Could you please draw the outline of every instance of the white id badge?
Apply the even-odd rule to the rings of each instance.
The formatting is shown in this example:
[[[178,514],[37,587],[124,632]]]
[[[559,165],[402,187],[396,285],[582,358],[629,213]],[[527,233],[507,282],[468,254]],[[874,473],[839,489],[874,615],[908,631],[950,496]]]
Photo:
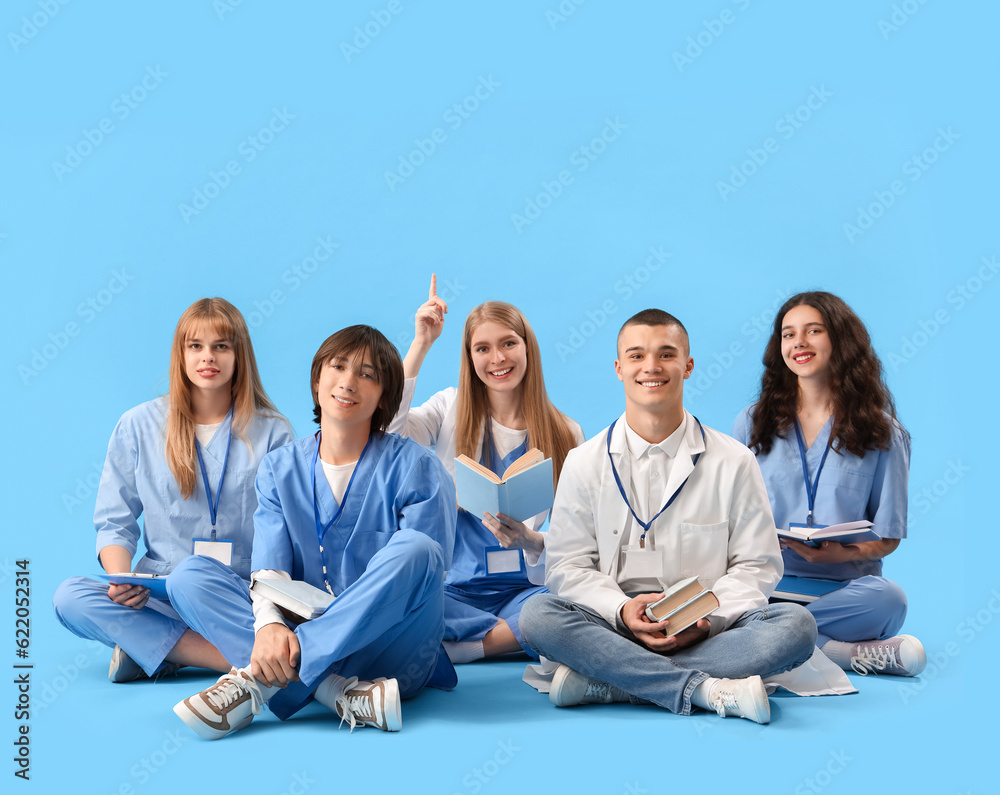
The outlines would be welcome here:
[[[486,573],[491,574],[520,573],[525,575],[526,569],[521,549],[507,549],[500,546],[486,547],[484,552]]]
[[[232,566],[233,540],[213,541],[208,538],[195,538],[193,541],[193,555],[203,555],[217,560],[227,566]]]
[[[648,579],[661,579],[663,571],[662,553],[648,545],[644,548],[636,544],[623,547],[621,554],[621,575],[623,580]]]

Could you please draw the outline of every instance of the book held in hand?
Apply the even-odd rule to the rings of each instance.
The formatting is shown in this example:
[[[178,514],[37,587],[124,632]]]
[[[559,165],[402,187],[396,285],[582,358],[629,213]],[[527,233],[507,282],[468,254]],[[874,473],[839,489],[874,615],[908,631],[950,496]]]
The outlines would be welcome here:
[[[674,636],[716,610],[719,605],[718,599],[712,591],[702,587],[697,577],[691,577],[677,583],[665,591],[665,597],[647,606],[645,613],[650,620],[655,622],[670,621],[667,631]]]
[[[319,616],[334,602],[335,596],[327,591],[315,587],[304,581],[277,579],[256,579],[251,586],[251,590],[271,601],[285,612],[290,613],[294,621],[310,620]]]
[[[870,529],[873,524],[866,520],[842,523],[827,526],[815,525],[811,528],[798,523],[791,523],[788,530],[778,530],[779,537],[790,538],[801,542],[815,548],[821,546],[823,541],[833,541],[843,544],[853,544],[881,540],[880,536]]]
[[[168,600],[166,585],[168,575],[163,575],[144,573],[121,572],[109,574],[103,573],[97,576],[110,584],[122,584],[139,585],[149,589],[151,597],[164,600]]]
[[[540,450],[533,448],[517,459],[500,477],[487,468],[465,455],[458,456],[455,460],[455,479],[459,506],[480,519],[485,511],[495,516],[500,512],[520,522],[550,509],[554,500],[553,467],[551,458],[546,458]]]

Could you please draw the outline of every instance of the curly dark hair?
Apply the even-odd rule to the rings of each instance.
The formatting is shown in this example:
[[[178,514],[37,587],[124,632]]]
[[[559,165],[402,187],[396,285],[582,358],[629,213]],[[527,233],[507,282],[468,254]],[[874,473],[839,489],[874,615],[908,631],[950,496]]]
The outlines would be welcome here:
[[[781,330],[784,317],[794,307],[806,305],[816,309],[821,315],[831,342],[830,387],[833,403],[834,426],[831,440],[835,452],[846,451],[861,458],[869,449],[886,449],[890,446],[891,422],[896,421],[895,405],[891,394],[884,381],[881,361],[873,349],[868,331],[860,319],[842,299],[828,292],[812,291],[797,294],[788,299],[778,312],[763,357],[764,370],[759,396],[754,407],[752,428],[749,447],[756,453],[769,453],[775,436],[785,437],[797,415],[798,380],[786,364],[781,354]]]

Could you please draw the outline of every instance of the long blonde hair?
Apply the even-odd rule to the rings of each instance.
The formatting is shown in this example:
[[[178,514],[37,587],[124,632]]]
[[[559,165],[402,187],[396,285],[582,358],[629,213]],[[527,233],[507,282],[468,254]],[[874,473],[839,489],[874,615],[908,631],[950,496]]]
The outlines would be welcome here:
[[[235,370],[230,384],[233,410],[232,431],[249,446],[245,431],[258,412],[266,412],[280,416],[262,386],[248,329],[242,314],[229,301],[217,297],[199,299],[182,314],[176,327],[171,351],[168,410],[165,451],[167,462],[185,499],[190,497],[195,488],[197,464],[195,441],[195,425],[191,403],[192,385],[185,372],[185,347],[192,330],[201,323],[210,323],[218,337],[230,340],[235,355]]]
[[[567,454],[576,444],[566,416],[556,409],[548,397],[545,387],[538,342],[528,321],[516,307],[505,302],[491,301],[475,307],[466,318],[463,334],[463,346],[460,366],[456,418],[456,452],[479,460],[480,452],[476,447],[490,418],[487,386],[476,375],[471,356],[471,346],[473,331],[484,322],[493,321],[512,330],[526,345],[526,371],[520,385],[522,408],[527,426],[529,443],[553,459],[554,479],[557,481]]]

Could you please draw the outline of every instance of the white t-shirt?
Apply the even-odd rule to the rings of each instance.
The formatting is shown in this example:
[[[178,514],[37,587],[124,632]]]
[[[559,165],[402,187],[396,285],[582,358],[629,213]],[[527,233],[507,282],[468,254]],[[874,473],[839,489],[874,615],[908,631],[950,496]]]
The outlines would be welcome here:
[[[514,430],[501,425],[495,420],[491,418],[491,426],[494,443],[498,453],[501,458],[505,457],[512,451],[521,445],[527,437],[527,430]]]
[[[206,447],[214,436],[217,429],[221,426],[222,422],[212,424],[195,424],[195,430],[196,438],[202,447]]]

